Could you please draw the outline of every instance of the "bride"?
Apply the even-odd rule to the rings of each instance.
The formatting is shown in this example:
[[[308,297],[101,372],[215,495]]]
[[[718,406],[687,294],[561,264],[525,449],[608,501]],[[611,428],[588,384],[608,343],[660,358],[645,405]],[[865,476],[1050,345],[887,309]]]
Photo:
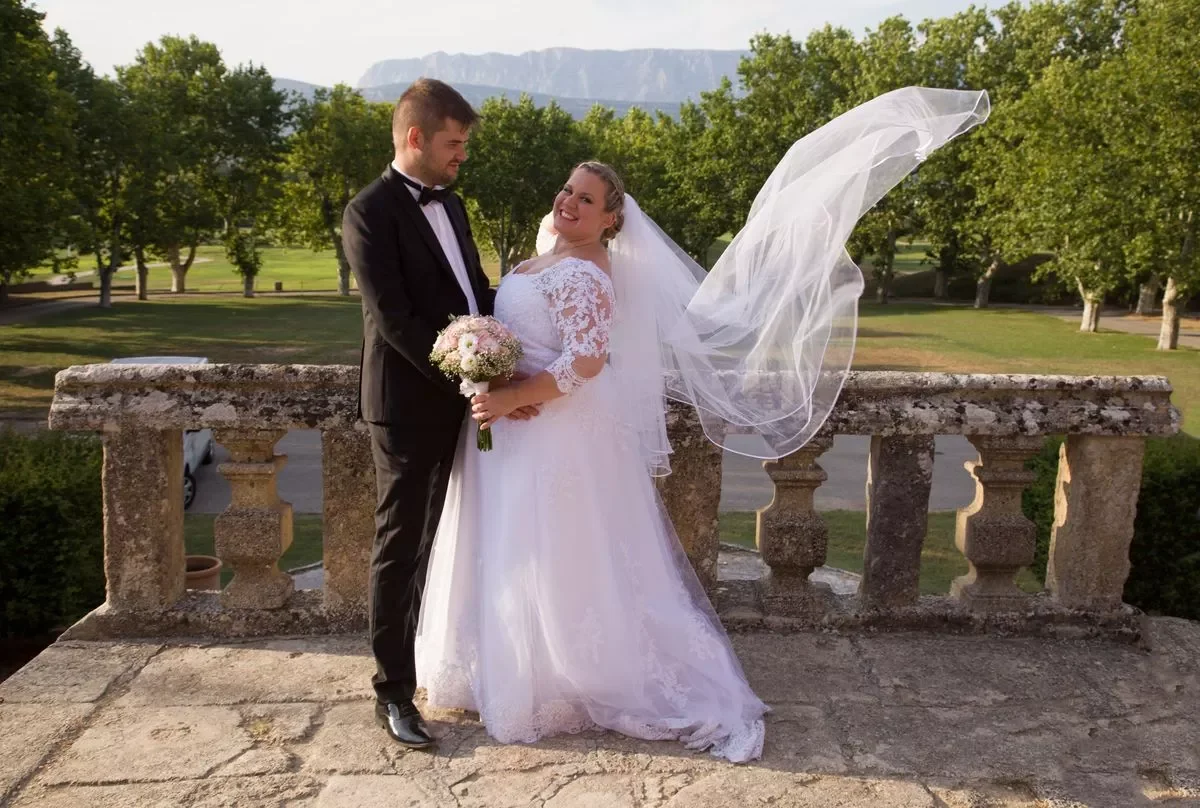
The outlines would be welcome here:
[[[476,710],[491,736],[502,742],[532,742],[552,734],[602,728],[653,741],[672,739],[739,763],[762,754],[766,705],[756,697],[680,546],[651,478],[670,471],[664,400],[672,398],[694,405],[710,439],[720,443],[727,423],[761,434],[774,458],[802,446],[827,418],[849,365],[862,277],[843,249],[855,221],[933,150],[987,118],[987,94],[910,88],[880,96],[796,142],[760,191],[745,226],[707,276],[642,213],[610,166],[590,161],[577,166],[554,201],[549,251],[514,268],[497,289],[495,315],[521,340],[525,349],[516,380],[472,399],[471,419],[494,430],[494,451],[476,451],[472,421],[464,425],[429,569],[417,638],[417,673],[431,707]],[[528,405],[541,405],[540,415],[526,420],[505,417]]]

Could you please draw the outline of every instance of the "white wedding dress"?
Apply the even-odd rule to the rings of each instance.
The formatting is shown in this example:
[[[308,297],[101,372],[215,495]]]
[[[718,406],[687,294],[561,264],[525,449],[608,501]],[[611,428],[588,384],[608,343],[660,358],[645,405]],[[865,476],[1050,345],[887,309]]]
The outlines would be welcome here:
[[[418,683],[426,688],[430,707],[476,710],[490,735],[502,742],[532,742],[553,734],[604,728],[647,740],[677,740],[736,762],[761,756],[766,707],[751,690],[733,651],[680,546],[632,434],[617,416],[620,391],[609,366],[591,380],[580,379],[571,368],[573,357],[605,354],[613,310],[612,282],[599,267],[578,258],[566,258],[536,274],[511,273],[500,283],[495,314],[523,343],[525,354],[518,371],[530,376],[548,369],[568,394],[545,404],[539,416],[527,421],[504,420],[494,425],[494,451],[476,450],[474,421],[464,426],[429,567],[416,646]]]

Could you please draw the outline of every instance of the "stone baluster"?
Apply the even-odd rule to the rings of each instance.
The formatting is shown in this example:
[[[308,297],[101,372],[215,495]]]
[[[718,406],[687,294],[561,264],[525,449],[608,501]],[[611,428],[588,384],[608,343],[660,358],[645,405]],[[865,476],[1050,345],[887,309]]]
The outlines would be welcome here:
[[[328,429],[322,433],[324,598],[328,606],[366,607],[369,566],[375,528],[376,486],[369,434],[364,429]]]
[[[972,505],[958,511],[956,527],[956,544],[969,563],[969,572],[953,581],[950,594],[973,609],[983,611],[1003,611],[1023,608],[1029,597],[1015,585],[1015,576],[1022,567],[1031,564],[1035,555],[1036,527],[1022,512],[1021,503],[1022,491],[1037,475],[1025,468],[1025,462],[1040,450],[1045,439],[1040,436],[1015,436],[970,436],[969,440],[979,452],[980,459],[963,464],[976,480],[976,494]]]
[[[292,578],[278,568],[278,560],[291,544],[293,533],[292,504],[280,500],[277,491],[277,475],[287,456],[274,454],[274,445],[287,433],[282,430],[226,429],[217,431],[216,438],[230,453],[232,462],[224,463],[218,468],[230,483],[232,490],[232,501],[229,507],[216,517],[214,524],[215,543],[218,556],[232,569],[233,578],[221,593],[222,605],[232,608],[273,609],[284,606],[294,589]]]
[[[183,532],[183,439],[181,430],[151,431],[133,428],[106,432],[103,439],[104,451],[102,476],[103,494],[104,564],[107,583],[107,605],[114,611],[158,610],[174,605],[184,592],[185,570]]]
[[[1047,588],[1057,602],[1070,608],[1099,611],[1117,609],[1121,605],[1124,584],[1130,569],[1129,553],[1141,481],[1144,441],[1142,437],[1109,437],[1069,435],[1060,450],[1055,500],[1055,517],[1050,546],[1046,582]]]
[[[813,439],[799,450],[777,461],[764,461],[763,466],[774,484],[774,497],[769,505],[757,512],[757,546],[770,571],[762,581],[762,596],[766,612],[784,615],[802,612],[811,607],[815,587],[807,580],[813,570],[825,564],[828,541],[828,527],[814,508],[814,494],[817,487],[827,479],[827,474],[815,461],[832,446],[832,437],[821,436]]]
[[[658,490],[684,550],[698,578],[708,591],[716,585],[719,542],[719,509],[722,475],[722,449],[708,440],[693,407],[670,401],[666,415],[666,425],[672,452],[670,458],[672,474],[656,479]]]
[[[860,601],[867,607],[897,607],[915,604],[919,597],[920,555],[927,529],[928,509],[933,467],[934,439],[932,435],[875,437],[871,441],[866,491],[867,505],[867,536],[864,551],[864,567],[859,592]]]

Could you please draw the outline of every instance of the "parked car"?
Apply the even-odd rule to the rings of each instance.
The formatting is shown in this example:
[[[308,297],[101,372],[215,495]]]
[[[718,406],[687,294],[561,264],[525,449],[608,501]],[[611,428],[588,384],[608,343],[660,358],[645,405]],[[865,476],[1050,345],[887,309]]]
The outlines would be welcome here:
[[[183,442],[184,469],[183,488],[185,509],[190,507],[195,499],[196,489],[195,471],[203,464],[208,464],[213,461],[215,448],[212,430],[207,429],[185,430]],[[209,359],[202,357],[171,356],[141,356],[112,359],[113,364],[164,364],[168,365],[209,364]]]

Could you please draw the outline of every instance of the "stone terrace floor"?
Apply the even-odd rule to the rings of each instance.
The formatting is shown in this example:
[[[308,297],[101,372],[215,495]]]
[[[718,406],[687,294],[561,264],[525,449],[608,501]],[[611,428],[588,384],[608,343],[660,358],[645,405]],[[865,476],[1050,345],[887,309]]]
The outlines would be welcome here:
[[[571,735],[532,746],[502,746],[490,740],[472,715],[433,713],[431,725],[442,740],[436,754],[405,751],[392,744],[372,722],[369,683],[372,663],[362,637],[314,637],[246,642],[57,643],[0,687],[0,805],[84,808],[159,806],[451,806],[576,808],[810,806],[929,808],[1000,806],[1200,806],[1200,624],[1176,620],[1147,620],[1144,648],[1107,642],[893,634],[889,635],[744,634],[733,637],[753,686],[771,706],[765,759],[749,766],[732,766],[668,743],[638,742],[612,734]]]

